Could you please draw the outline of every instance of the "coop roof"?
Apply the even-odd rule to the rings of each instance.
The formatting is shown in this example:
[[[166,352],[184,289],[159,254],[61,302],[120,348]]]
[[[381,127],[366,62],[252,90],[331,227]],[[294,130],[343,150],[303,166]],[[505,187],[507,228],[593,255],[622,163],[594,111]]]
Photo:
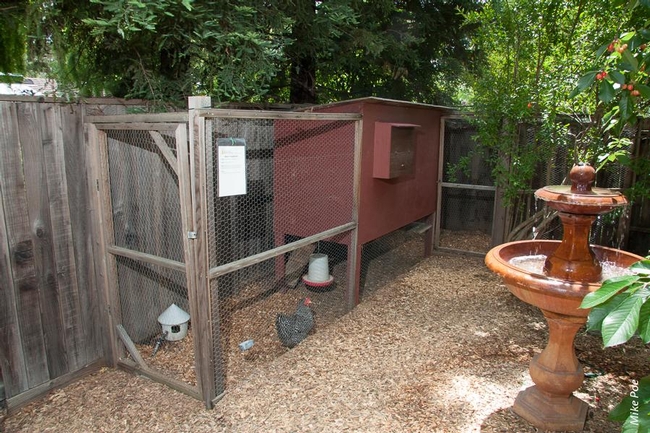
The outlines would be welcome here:
[[[190,315],[175,304],[170,305],[163,313],[158,316],[158,322],[162,325],[170,326],[179,325],[189,321]]]
[[[410,107],[416,107],[434,109],[450,112],[450,113],[458,111],[452,107],[407,101],[375,97],[362,97],[364,98],[359,98],[313,106],[305,109],[307,111],[317,110],[325,108],[350,104],[355,103],[371,103],[388,105]]]

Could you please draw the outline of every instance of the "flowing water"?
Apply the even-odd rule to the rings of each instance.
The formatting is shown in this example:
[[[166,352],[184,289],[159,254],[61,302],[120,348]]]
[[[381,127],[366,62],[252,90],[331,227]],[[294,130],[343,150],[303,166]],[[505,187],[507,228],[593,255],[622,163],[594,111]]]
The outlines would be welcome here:
[[[544,263],[546,259],[547,255],[529,255],[525,256],[515,257],[509,260],[509,263],[527,272],[544,275],[543,269]],[[606,262],[601,262],[602,270],[602,281],[614,277],[634,274],[634,272],[624,267],[619,266],[612,262],[604,261]]]

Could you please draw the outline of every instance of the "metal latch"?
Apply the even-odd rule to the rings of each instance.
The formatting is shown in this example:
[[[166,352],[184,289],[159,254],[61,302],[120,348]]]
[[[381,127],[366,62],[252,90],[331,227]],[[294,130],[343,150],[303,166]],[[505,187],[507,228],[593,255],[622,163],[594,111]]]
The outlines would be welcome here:
[[[189,240],[190,239],[196,239],[197,237],[197,233],[194,231],[189,231],[187,236]]]

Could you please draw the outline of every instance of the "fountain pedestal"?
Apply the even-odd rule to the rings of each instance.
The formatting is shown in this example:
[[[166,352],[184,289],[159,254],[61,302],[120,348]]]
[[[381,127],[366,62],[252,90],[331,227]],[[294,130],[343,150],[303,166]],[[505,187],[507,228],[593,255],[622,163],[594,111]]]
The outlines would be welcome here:
[[[542,353],[534,357],[530,364],[530,374],[535,385],[519,393],[513,406],[513,411],[539,428],[546,430],[562,430],[577,431],[583,429],[588,411],[588,404],[574,396],[573,392],[579,388],[583,381],[583,369],[574,353],[574,339],[577,332],[586,323],[586,318],[568,316],[542,310],[549,327],[549,341]]]
[[[582,431],[588,412],[588,404],[572,395],[583,383],[583,370],[575,354],[574,341],[576,333],[586,322],[588,310],[578,308],[584,297],[600,287],[602,269],[601,263],[607,261],[621,267],[627,267],[643,258],[633,254],[610,248],[589,245],[589,234],[591,226],[597,215],[608,212],[627,203],[626,199],[619,193],[591,187],[595,177],[594,168],[581,164],[570,171],[571,186],[549,186],[540,189],[535,193],[536,197],[546,201],[548,206],[558,211],[563,224],[563,241],[545,241],[539,240],[512,242],[497,246],[488,252],[484,261],[489,269],[502,277],[508,289],[520,299],[541,309],[548,323],[549,339],[546,348],[531,361],[529,371],[535,385],[519,393],[513,406],[514,412],[542,430]],[[534,272],[519,267],[512,263],[512,259],[540,255],[545,256],[543,271]]]

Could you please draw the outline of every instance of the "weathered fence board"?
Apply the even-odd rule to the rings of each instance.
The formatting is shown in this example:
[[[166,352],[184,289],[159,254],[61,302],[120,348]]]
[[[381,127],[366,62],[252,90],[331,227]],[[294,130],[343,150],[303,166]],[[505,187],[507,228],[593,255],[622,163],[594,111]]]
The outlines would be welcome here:
[[[37,250],[32,235],[29,202],[32,197],[28,197],[26,174],[23,170],[23,162],[29,166],[28,155],[23,159],[21,143],[32,140],[37,130],[33,126],[37,121],[35,110],[20,106],[10,111],[14,120],[10,124],[16,129],[8,134],[12,140],[2,147],[0,161],[0,178],[2,183],[3,199],[11,260],[10,267],[14,284],[16,288],[15,299],[17,317],[22,343],[20,347],[8,347],[7,351],[20,350],[24,351],[24,366],[7,366],[8,369],[25,367],[28,388],[34,387],[46,381],[49,377],[44,329],[40,312],[41,307],[40,276],[35,263]],[[6,387],[7,396],[27,390],[27,388],[17,390]],[[24,126],[30,119],[32,123],[32,127]]]
[[[17,394],[29,388],[24,352],[21,340],[18,310],[18,289],[12,273],[13,256],[14,252],[9,243],[15,238],[5,211],[5,201],[9,200],[14,201],[15,197],[9,195],[11,185],[3,180],[12,177],[11,162],[15,161],[17,137],[17,121],[16,106],[4,104],[0,107],[0,118],[3,134],[0,134],[0,189],[2,193],[0,205],[0,346],[0,367],[2,371],[6,391],[8,395]]]
[[[62,127],[62,137],[63,151],[65,155],[65,176],[67,188],[66,195],[70,205],[69,217],[72,243],[73,264],[75,269],[77,289],[79,296],[79,303],[80,307],[79,318],[81,330],[85,330],[83,345],[83,357],[86,361],[100,358],[104,355],[101,343],[103,338],[101,320],[103,316],[100,311],[98,296],[94,281],[93,236],[91,221],[91,196],[88,189],[88,151],[83,128],[82,110],[83,106],[75,105],[70,105],[59,110]],[[88,340],[97,344],[87,344]]]
[[[76,376],[89,365],[97,366],[104,354],[100,309],[94,276],[91,210],[86,164],[87,154],[83,131],[84,106],[26,101],[0,101],[0,273],[0,366],[10,409],[25,402],[25,396],[33,397]]]

